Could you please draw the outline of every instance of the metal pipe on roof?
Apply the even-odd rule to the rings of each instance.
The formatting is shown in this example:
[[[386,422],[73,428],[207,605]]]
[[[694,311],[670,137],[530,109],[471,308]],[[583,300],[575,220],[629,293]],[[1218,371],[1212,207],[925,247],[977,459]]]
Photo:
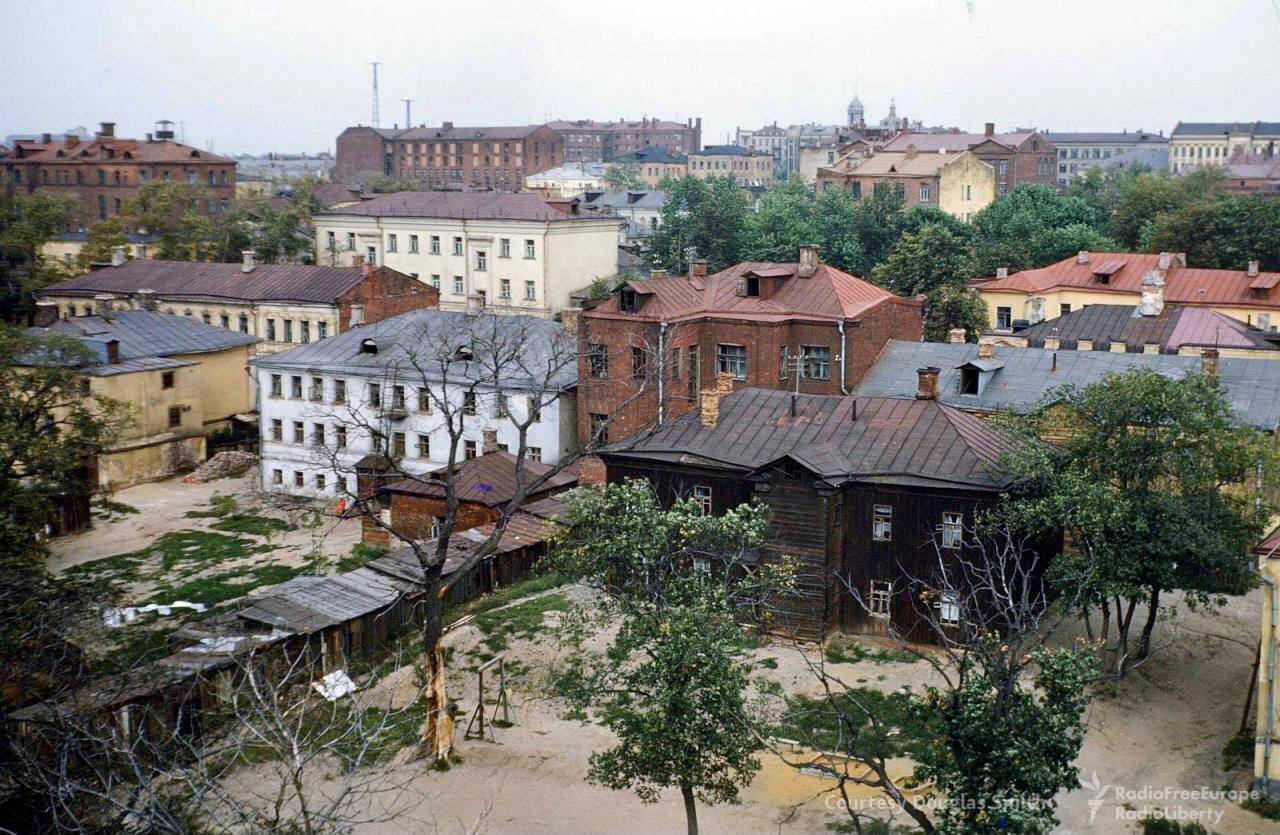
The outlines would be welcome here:
[[[840,336],[840,368],[841,372],[840,381],[840,387],[841,393],[847,396],[851,393],[847,386],[846,369],[846,339],[845,320],[842,318],[838,320],[838,329]]]

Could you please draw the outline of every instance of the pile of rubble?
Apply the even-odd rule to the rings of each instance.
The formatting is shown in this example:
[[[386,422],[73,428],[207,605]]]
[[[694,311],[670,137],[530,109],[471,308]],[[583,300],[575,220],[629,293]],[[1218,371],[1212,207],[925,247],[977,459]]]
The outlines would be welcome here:
[[[231,450],[218,453],[183,479],[184,483],[201,483],[221,478],[241,475],[256,465],[258,458],[254,453],[240,450]]]

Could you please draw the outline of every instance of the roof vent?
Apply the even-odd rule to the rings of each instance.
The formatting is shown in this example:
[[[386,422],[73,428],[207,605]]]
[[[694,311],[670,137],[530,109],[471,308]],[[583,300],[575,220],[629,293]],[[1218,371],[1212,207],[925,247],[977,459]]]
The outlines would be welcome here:
[[[376,355],[378,352],[378,347],[376,341],[371,338],[365,338],[360,344],[360,353]]]

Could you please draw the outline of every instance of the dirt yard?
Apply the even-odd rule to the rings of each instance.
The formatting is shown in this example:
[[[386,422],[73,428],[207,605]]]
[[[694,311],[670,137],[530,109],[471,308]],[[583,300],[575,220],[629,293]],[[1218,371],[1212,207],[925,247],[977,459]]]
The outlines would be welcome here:
[[[1198,819],[1219,835],[1280,832],[1280,823],[1264,820],[1217,793],[1229,788],[1248,789],[1248,761],[1243,772],[1222,772],[1222,751],[1239,725],[1256,640],[1259,599],[1256,592],[1211,615],[1181,610],[1175,622],[1161,624],[1158,654],[1114,691],[1097,696],[1087,714],[1088,736],[1079,764],[1084,787],[1060,798],[1060,833],[1130,833],[1140,831],[1134,816],[1156,806],[1186,820]],[[679,795],[668,792],[657,805],[643,805],[632,794],[599,788],[584,781],[589,753],[609,746],[610,733],[597,725],[565,714],[565,706],[540,694],[539,671],[559,658],[560,649],[543,634],[531,634],[527,627],[505,636],[505,658],[529,669],[517,673],[512,691],[515,727],[496,729],[496,741],[463,740],[463,726],[457,732],[458,750],[465,762],[448,772],[415,776],[413,790],[431,809],[417,809],[441,828],[469,829],[482,817],[481,829],[493,832],[681,832],[685,826]],[[738,805],[699,809],[705,832],[827,832],[843,820],[828,778],[800,773],[770,753]],[[451,665],[451,694],[469,714],[476,702],[474,666],[492,655],[493,626],[471,624],[446,636]],[[921,685],[929,676],[928,664],[900,662],[872,647],[863,660],[834,666],[846,681],[890,693],[905,685]],[[784,692],[818,694],[802,648],[774,645],[751,650],[757,680],[775,681]],[[413,689],[407,667],[378,685]],[[1199,792],[1196,796],[1157,801],[1141,798],[1166,790]],[[582,599],[583,589],[560,589],[550,592],[568,602]],[[562,606],[554,602],[537,607],[551,624]],[[399,825],[383,824],[361,830],[376,834],[403,831]]]

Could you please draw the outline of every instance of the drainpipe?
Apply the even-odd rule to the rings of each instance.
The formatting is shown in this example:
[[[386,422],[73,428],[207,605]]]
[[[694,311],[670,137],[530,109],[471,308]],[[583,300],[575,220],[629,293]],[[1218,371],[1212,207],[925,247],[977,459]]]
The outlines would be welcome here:
[[[665,414],[665,334],[668,326],[667,322],[660,322],[657,347],[658,355],[658,361],[657,365],[658,375],[657,384],[658,388],[657,421],[658,425],[663,425]]]
[[[842,318],[838,320],[838,329],[840,336],[840,390],[842,394],[847,395],[851,393],[847,387],[846,366],[846,339],[845,320]]]
[[[1275,581],[1268,576],[1263,568],[1266,560],[1270,558],[1276,549],[1274,549],[1259,562],[1259,577],[1270,589],[1270,632],[1268,644],[1267,677],[1268,686],[1265,731],[1263,742],[1263,753],[1261,782],[1269,797],[1272,784],[1270,773],[1271,750],[1274,733],[1277,642],[1276,634],[1277,626],[1277,610],[1280,605],[1280,589]]]

